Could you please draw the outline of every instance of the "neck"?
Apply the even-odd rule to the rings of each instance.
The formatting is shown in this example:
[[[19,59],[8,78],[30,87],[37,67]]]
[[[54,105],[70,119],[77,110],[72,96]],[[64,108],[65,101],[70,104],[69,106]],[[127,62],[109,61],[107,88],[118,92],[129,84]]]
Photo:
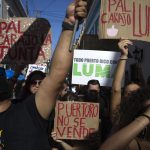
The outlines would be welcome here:
[[[5,100],[1,102],[0,103],[0,113],[6,111],[11,105],[11,101],[9,100]]]

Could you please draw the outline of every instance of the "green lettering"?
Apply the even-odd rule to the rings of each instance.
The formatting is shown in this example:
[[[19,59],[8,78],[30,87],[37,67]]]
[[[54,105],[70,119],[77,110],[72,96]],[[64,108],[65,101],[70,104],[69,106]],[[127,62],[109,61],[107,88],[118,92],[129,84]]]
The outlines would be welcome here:
[[[84,75],[87,76],[91,76],[93,74],[94,70],[94,64],[88,64],[90,65],[84,64],[83,65],[83,69],[82,70]],[[88,66],[89,66],[89,67],[88,68]]]
[[[96,68],[95,77],[103,77],[110,78],[110,65],[105,65],[103,69],[102,66],[100,64],[96,64]]]
[[[78,65],[79,64],[75,63],[73,65],[73,75],[76,76],[83,76],[80,74],[82,73],[78,71]]]

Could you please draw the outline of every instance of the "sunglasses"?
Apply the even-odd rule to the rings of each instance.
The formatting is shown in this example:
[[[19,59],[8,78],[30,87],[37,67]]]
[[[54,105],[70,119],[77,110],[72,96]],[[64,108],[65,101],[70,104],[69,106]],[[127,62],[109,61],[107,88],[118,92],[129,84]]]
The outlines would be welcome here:
[[[35,85],[34,86],[38,84],[39,86],[41,84],[42,80],[35,80],[31,82],[31,85]]]

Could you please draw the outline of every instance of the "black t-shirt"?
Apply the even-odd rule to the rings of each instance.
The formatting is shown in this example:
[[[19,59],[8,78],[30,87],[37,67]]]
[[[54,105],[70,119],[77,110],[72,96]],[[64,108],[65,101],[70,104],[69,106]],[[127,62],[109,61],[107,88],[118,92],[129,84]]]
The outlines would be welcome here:
[[[0,145],[5,147],[4,148],[4,149],[9,150],[50,150],[50,147],[48,139],[48,121],[44,120],[40,115],[37,110],[35,103],[35,96],[33,95],[30,97],[25,101],[21,103],[16,104],[12,104],[10,108],[4,112],[0,113]]]

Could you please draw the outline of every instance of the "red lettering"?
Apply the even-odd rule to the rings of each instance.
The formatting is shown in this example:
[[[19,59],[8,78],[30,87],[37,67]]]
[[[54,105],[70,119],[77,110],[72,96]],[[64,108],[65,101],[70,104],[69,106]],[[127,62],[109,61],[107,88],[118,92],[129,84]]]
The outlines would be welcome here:
[[[59,131],[57,133],[62,137],[64,134],[66,127],[61,127],[57,127],[57,131]],[[63,130],[60,129],[62,128]],[[62,132],[61,133],[61,131],[62,131]]]
[[[74,127],[78,127],[79,125],[79,118],[74,118]]]
[[[44,61],[46,59],[45,56],[45,54],[42,48],[41,48],[39,52],[39,56],[43,57]]]
[[[103,13],[101,16],[101,23],[103,24],[108,22],[104,19],[107,19],[105,18],[107,15],[107,13]]]
[[[119,11],[118,10],[120,7],[122,12],[124,11],[124,9],[123,5],[122,0],[119,0],[119,1],[116,7],[115,11]]]
[[[18,24],[18,33],[20,34],[24,33],[21,31],[21,21],[19,19]]]
[[[131,9],[127,9],[126,0],[124,0],[124,11],[127,12],[131,12]]]
[[[7,23],[5,22],[0,22],[0,34],[4,33],[2,31],[6,29],[7,25]]]
[[[76,129],[78,128],[74,128],[74,130],[73,137],[79,139],[77,138],[81,139],[81,128]]]
[[[111,6],[115,5],[116,4],[116,0],[109,0],[108,3],[109,1],[108,6],[109,13],[111,10]],[[104,1],[105,1],[106,0],[104,0]]]
[[[47,44],[52,43],[51,36],[51,34],[48,34],[45,39],[44,44],[45,45],[49,45]]]
[[[86,118],[80,118],[80,127],[85,127],[86,123],[85,125]]]
[[[57,126],[63,126],[63,116],[58,116],[57,119]]]
[[[14,22],[12,20],[8,25],[7,30],[6,28],[6,33],[10,32],[10,30],[13,30],[16,34],[17,32],[17,30]]]
[[[0,46],[0,59],[2,59],[5,55],[10,47],[8,46]],[[3,50],[6,49],[5,51]]]
[[[17,36],[15,34],[11,34],[11,45],[15,43],[17,39]]]
[[[58,115],[62,113],[60,111],[64,109],[64,104],[60,102],[58,104],[58,110],[57,108],[58,112]]]
[[[143,8],[141,3],[137,5],[139,6],[137,7],[135,2],[133,2],[133,36],[138,37],[140,37],[149,36],[150,32],[150,20],[149,22],[150,18],[149,20],[150,16],[150,6],[149,8],[146,4],[145,8],[145,12],[141,9]],[[137,18],[138,16],[138,20],[137,22]],[[145,22],[142,21],[145,20]],[[146,18],[141,18],[144,17]]]
[[[72,127],[67,127],[67,138],[72,138]]]

